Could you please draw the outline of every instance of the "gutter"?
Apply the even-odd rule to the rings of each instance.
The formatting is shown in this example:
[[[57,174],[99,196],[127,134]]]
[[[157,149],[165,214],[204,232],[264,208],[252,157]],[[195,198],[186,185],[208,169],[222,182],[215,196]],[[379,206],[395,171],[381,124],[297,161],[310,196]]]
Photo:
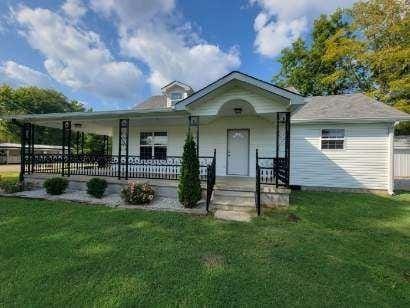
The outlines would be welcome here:
[[[145,117],[149,116],[153,117],[158,116],[166,116],[170,117],[177,116],[185,116],[189,114],[183,110],[179,111],[168,109],[148,109],[144,110],[142,109],[140,110],[125,110],[111,111],[89,112],[76,112],[60,113],[38,114],[14,115],[3,117],[2,120],[10,120],[16,124],[18,120],[21,121],[30,121],[35,120],[39,121],[54,120],[87,119],[114,119],[124,117]]]
[[[351,118],[338,118],[316,119],[292,119],[291,117],[291,123],[298,124],[302,124],[307,123],[311,124],[318,123],[369,123],[394,123],[398,121],[410,121],[410,115],[409,117],[391,118],[380,117],[378,118],[355,118],[357,119]]]

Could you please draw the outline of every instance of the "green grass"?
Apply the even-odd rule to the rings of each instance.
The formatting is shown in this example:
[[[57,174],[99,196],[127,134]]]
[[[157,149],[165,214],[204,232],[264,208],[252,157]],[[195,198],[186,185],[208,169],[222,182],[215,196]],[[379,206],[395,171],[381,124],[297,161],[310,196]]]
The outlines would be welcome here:
[[[112,209],[100,206],[93,207],[66,203],[0,197],[0,306],[162,306],[167,305],[196,306],[200,305],[289,306],[381,306],[410,307],[410,193],[389,197],[360,194],[298,192],[293,194],[291,211],[302,219],[297,223],[287,221],[288,211],[271,211],[249,223],[222,222],[213,219],[170,213]]]
[[[17,182],[19,179],[19,173],[17,172],[0,172],[0,181],[10,181]]]

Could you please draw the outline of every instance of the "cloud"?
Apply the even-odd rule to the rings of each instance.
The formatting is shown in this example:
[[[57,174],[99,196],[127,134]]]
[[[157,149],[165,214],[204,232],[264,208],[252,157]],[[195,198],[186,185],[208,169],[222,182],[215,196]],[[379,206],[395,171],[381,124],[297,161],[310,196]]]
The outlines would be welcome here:
[[[87,8],[86,8],[81,0],[67,0],[62,6],[62,8],[66,15],[74,20],[76,20],[80,18],[87,12]]]
[[[36,49],[45,56],[44,65],[47,71],[55,80],[76,90],[85,90],[105,99],[130,100],[135,98],[140,78],[142,74],[136,65],[130,62],[115,61],[112,55],[101,40],[97,33],[84,30],[70,22],[60,15],[47,9],[38,8],[34,9],[21,5],[14,13],[15,18],[21,28],[20,32],[26,39],[32,48]]]
[[[286,47],[290,46],[293,41],[306,34],[311,26],[314,19],[323,13],[329,13],[340,7],[350,7],[356,0],[285,0],[250,0],[251,5],[256,5],[262,10],[255,19],[254,24],[254,29],[256,33],[254,44],[256,52],[266,57],[273,58],[279,55],[281,50]]]
[[[116,20],[119,31],[120,39],[119,43],[123,54],[143,62],[149,67],[148,81],[153,91],[157,92],[163,86],[173,80],[179,80],[187,83],[197,89],[238,67],[241,63],[238,48],[232,47],[227,51],[222,50],[219,46],[211,44],[200,38],[199,34],[194,31],[189,23],[184,23],[175,8],[175,0],[136,1],[102,0],[92,0],[91,3],[94,10],[101,13],[105,16],[113,16]]]
[[[172,12],[175,7],[175,0],[151,0],[145,1],[137,0],[91,0],[91,6],[94,11],[101,13],[106,17],[114,17],[118,18],[118,24],[122,30],[126,30],[136,26],[143,26],[145,23],[150,22],[157,17],[163,17]]]
[[[12,86],[26,86],[51,87],[52,83],[50,77],[46,74],[17,63],[13,61],[4,61],[0,66],[0,83],[4,83],[8,84]]]

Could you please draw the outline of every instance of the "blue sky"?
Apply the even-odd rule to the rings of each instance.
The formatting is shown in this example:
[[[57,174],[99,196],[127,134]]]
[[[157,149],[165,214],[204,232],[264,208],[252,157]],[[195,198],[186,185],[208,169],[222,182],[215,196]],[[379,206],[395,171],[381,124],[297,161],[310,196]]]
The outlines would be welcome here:
[[[322,13],[328,13],[339,7],[349,7],[353,0],[248,0],[200,1],[178,0],[110,0],[21,1],[3,0],[0,5],[0,83],[7,83],[13,86],[34,85],[53,88],[63,92],[69,99],[77,99],[95,110],[125,109],[153,94],[158,94],[162,85],[176,79],[187,83],[197,89],[233,70],[239,70],[267,81],[280,69],[277,59],[281,49],[288,46],[298,37],[306,37],[314,19]]]

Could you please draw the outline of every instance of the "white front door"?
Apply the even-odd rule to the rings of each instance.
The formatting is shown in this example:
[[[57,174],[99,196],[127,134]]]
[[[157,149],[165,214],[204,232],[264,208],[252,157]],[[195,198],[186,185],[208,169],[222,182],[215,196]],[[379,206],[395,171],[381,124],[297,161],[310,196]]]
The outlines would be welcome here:
[[[227,136],[227,175],[236,175],[245,176],[249,174],[249,129],[229,129]]]

